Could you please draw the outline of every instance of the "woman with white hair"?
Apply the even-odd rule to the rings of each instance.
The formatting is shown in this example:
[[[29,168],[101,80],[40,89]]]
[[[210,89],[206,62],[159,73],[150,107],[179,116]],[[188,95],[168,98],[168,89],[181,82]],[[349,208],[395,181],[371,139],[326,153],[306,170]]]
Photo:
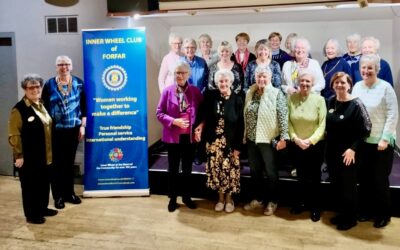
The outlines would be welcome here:
[[[349,64],[350,68],[352,64],[358,62],[361,56],[360,46],[361,36],[358,34],[357,33],[347,36],[346,41],[347,49],[347,53],[343,55],[343,59]]]
[[[180,165],[182,170],[182,201],[188,207],[192,209],[196,209],[196,204],[191,200],[190,181],[194,156],[194,131],[197,126],[197,116],[199,108],[203,100],[203,96],[198,88],[188,83],[188,79],[191,73],[190,66],[186,63],[182,61],[178,61],[173,68],[175,84],[163,89],[156,112],[157,118],[163,126],[162,137],[162,141],[166,144],[168,153],[168,189],[170,200],[168,206],[168,211],[173,212],[179,207],[176,200],[179,192],[178,185],[178,176]]]
[[[234,80],[234,76],[231,70],[227,69],[220,69],[215,74],[215,81],[218,88],[206,92],[203,110],[204,123],[203,134],[203,138],[206,142],[206,148],[207,158],[206,167],[207,181],[206,186],[220,193],[218,202],[215,206],[215,211],[234,212],[234,205],[232,194],[240,192],[240,166],[239,155],[242,148],[243,128],[243,99],[232,90],[231,85]]]
[[[162,61],[159,73],[158,80],[159,90],[161,94],[163,90],[163,89],[170,85],[174,84],[174,74],[172,69],[175,65],[177,61],[179,61],[180,56],[182,55],[181,53],[182,41],[182,37],[179,36],[173,33],[172,32],[169,36],[169,40],[170,52],[166,55],[164,57]]]
[[[380,69],[377,76],[378,78],[383,80],[387,82],[391,85],[393,86],[393,79],[391,70],[390,66],[387,61],[379,57],[379,54],[378,54],[380,46],[380,41],[374,37],[366,37],[362,39],[361,44],[361,54],[364,55],[370,55],[372,54],[377,55],[379,59]],[[352,70],[352,77],[354,82],[356,83],[362,80],[364,80],[363,79],[360,68],[360,62],[359,62],[352,64],[351,68]]]
[[[276,150],[281,150],[286,148],[286,142],[289,138],[288,129],[288,112],[286,99],[282,91],[272,86],[271,82],[272,72],[269,67],[258,66],[255,71],[256,79],[256,83],[250,87],[246,95],[244,109],[244,121],[245,125],[244,140],[246,141],[248,150],[248,158],[251,172],[252,184],[253,200],[244,206],[244,210],[251,210],[260,207],[264,207],[264,215],[272,216],[277,208],[278,192],[278,170],[275,158]],[[267,178],[267,187],[265,184],[265,175]]]
[[[191,38],[185,38],[183,41],[183,56],[179,59],[185,62],[190,66],[191,70],[191,74],[188,80],[189,84],[196,86],[203,94],[206,89],[208,84],[208,80],[209,70],[206,61],[202,58],[195,55],[196,49],[197,49],[197,45],[195,40]]]
[[[341,50],[340,45],[337,39],[331,39],[326,42],[324,46],[323,53],[327,60],[323,63],[321,67],[325,81],[325,88],[321,91],[321,95],[328,99],[334,95],[334,92],[330,86],[330,82],[333,75],[338,72],[344,72],[351,75],[351,69],[347,62],[341,57]]]
[[[352,95],[361,99],[367,109],[372,125],[372,129],[370,135],[362,145],[362,156],[363,160],[359,169],[360,201],[360,216],[359,221],[365,221],[370,219],[374,219],[374,227],[378,228],[385,227],[390,221],[391,214],[390,199],[389,176],[392,168],[398,118],[398,104],[395,92],[391,85],[386,81],[379,78],[379,71],[382,60],[375,54],[367,54],[361,56],[360,63],[360,70],[363,80],[357,83],[353,88]]]
[[[315,93],[320,93],[325,87],[325,80],[319,63],[314,59],[309,58],[310,46],[309,41],[306,39],[301,37],[297,37],[293,44],[294,56],[296,57],[291,61],[287,61],[284,65],[282,71],[282,90],[289,95],[298,92],[298,77],[302,71],[306,70],[310,72],[314,75],[314,84],[311,91]]]
[[[233,81],[231,85],[232,90],[237,94],[242,95],[243,91],[243,79],[244,77],[242,67],[238,64],[231,60],[231,55],[233,50],[231,45],[227,41],[223,41],[218,48],[219,62],[216,63],[210,66],[209,72],[208,89],[211,90],[217,88],[217,83],[215,80],[215,75],[217,71],[224,69],[230,70],[233,73],[234,77]]]
[[[75,194],[74,187],[74,167],[77,148],[80,141],[82,141],[85,135],[86,123],[86,98],[84,90],[84,82],[79,78],[72,74],[73,66],[71,58],[62,54],[56,58],[56,66],[57,76],[50,78],[45,84],[43,88],[42,98],[46,108],[53,121],[54,128],[53,133],[53,160],[51,186],[53,198],[55,202],[54,205],[57,209],[63,209],[66,201],[73,204],[81,204],[81,199]]]
[[[199,50],[196,52],[196,56],[198,56],[204,59],[207,63],[208,67],[209,67],[214,64],[219,60],[217,51],[213,50],[212,51],[213,42],[211,36],[205,33],[199,36],[198,41]]]

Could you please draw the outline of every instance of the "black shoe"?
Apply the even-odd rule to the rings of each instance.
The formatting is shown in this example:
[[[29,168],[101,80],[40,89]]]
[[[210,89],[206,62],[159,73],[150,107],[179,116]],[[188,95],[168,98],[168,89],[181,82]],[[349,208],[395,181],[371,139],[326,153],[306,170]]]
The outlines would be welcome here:
[[[360,222],[364,222],[372,220],[371,216],[364,214],[360,214],[359,216],[358,214],[357,220]]]
[[[26,220],[28,223],[35,224],[42,224],[46,222],[44,221],[46,221],[44,217],[40,217],[36,218],[26,218]]]
[[[374,220],[374,222],[373,226],[376,228],[380,228],[384,227],[389,224],[390,220],[390,218],[378,218]]]
[[[176,201],[176,199],[170,199],[168,206],[168,211],[170,212],[174,212],[179,206]]]
[[[81,200],[77,195],[73,194],[71,196],[65,197],[65,201],[73,204],[80,204],[81,202]]]
[[[356,220],[344,220],[339,223],[338,224],[336,228],[341,231],[346,231],[357,225],[357,224]]]
[[[310,219],[314,222],[316,222],[320,220],[320,211],[313,210],[315,211],[311,211],[310,214]]]
[[[61,209],[65,208],[65,204],[63,199],[61,198],[57,199],[56,199],[54,204],[55,208],[60,209]]]
[[[183,198],[182,201],[188,208],[192,209],[196,209],[197,207],[197,205],[189,198]]]
[[[342,216],[338,215],[335,216],[330,219],[330,223],[333,225],[337,225],[336,226],[342,223],[343,219]]]
[[[53,216],[57,215],[58,211],[53,209],[46,208],[46,209],[43,214],[45,216]]]
[[[290,211],[291,214],[301,214],[304,210],[305,212],[305,205],[303,204],[299,204],[301,205],[297,205],[291,208]]]

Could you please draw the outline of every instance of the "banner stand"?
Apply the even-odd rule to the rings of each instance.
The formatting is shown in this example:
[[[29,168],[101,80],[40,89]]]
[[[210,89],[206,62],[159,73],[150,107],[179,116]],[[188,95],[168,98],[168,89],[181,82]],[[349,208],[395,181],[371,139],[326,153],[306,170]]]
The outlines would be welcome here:
[[[84,197],[138,196],[146,196],[150,195],[148,181],[148,142],[147,119],[147,93],[146,70],[146,37],[144,28],[136,28],[134,29],[90,30],[82,30],[85,89],[85,93],[87,105],[87,119],[85,141]]]

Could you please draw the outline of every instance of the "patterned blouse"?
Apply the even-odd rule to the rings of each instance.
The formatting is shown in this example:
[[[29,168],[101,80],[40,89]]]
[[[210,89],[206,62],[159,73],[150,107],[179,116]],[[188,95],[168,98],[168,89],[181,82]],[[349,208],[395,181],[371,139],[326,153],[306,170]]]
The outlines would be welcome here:
[[[252,99],[245,113],[245,117],[247,132],[247,139],[254,142],[256,139],[256,131],[258,112],[260,104],[261,95],[256,91],[254,94]]]
[[[249,63],[246,68],[245,74],[244,85],[244,91],[247,92],[248,88],[256,82],[255,79],[255,69],[256,69],[258,65],[256,61],[256,60],[250,62]],[[277,88],[280,88],[281,84],[281,69],[278,62],[272,60],[268,66],[269,66],[272,72],[272,76],[271,81],[272,85]]]
[[[243,73],[242,68],[239,64],[235,63],[234,64],[231,70],[234,76],[234,80],[231,86],[231,89],[237,94],[238,94],[242,93],[243,87],[243,83],[244,77]],[[218,65],[216,62],[215,64],[211,65],[209,69],[208,88],[209,90],[216,89],[217,89],[216,83],[215,83],[214,79],[215,73],[219,70]]]

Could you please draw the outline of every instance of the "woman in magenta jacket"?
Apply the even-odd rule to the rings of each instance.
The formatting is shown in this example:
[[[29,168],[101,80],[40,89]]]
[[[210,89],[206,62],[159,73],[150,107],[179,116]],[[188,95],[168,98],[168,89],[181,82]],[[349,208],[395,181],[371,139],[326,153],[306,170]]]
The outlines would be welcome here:
[[[182,161],[182,172],[183,178],[182,187],[182,200],[185,205],[192,209],[196,208],[196,204],[191,200],[190,193],[190,177],[192,169],[192,165],[194,158],[194,130],[197,124],[196,120],[198,109],[203,99],[201,92],[198,88],[188,83],[188,79],[191,73],[189,64],[180,60],[174,67],[174,71],[175,84],[169,86],[163,90],[156,112],[157,118],[163,126],[162,141],[166,143],[168,154],[168,187],[170,200],[168,206],[168,212],[174,212],[178,206],[176,200],[178,192],[178,183],[177,179],[178,175],[180,162]]]

